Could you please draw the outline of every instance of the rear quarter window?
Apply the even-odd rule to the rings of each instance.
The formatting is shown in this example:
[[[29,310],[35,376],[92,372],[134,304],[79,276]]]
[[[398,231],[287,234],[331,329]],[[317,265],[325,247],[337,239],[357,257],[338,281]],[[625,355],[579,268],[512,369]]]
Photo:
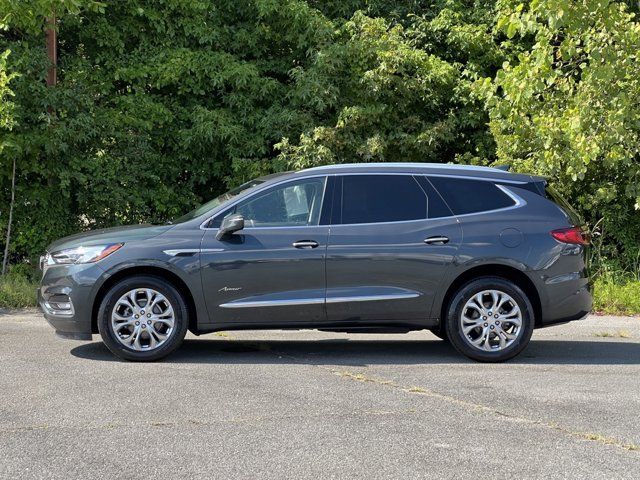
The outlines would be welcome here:
[[[428,178],[435,188],[439,192],[455,215],[461,215],[495,210],[510,207],[515,205],[515,201],[493,183],[489,181],[434,176]]]

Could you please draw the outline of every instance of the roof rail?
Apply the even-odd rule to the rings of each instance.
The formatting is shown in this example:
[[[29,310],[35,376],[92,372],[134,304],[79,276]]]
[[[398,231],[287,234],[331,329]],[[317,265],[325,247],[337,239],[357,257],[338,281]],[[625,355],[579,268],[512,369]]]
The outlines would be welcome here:
[[[376,167],[389,168],[397,167],[414,168],[418,167],[429,168],[450,169],[476,171],[494,171],[498,169],[504,171],[505,171],[509,168],[498,168],[490,166],[480,166],[460,164],[456,164],[412,162],[372,162],[370,163],[350,163],[326,165],[308,168],[298,171],[300,172],[330,169],[364,168]]]

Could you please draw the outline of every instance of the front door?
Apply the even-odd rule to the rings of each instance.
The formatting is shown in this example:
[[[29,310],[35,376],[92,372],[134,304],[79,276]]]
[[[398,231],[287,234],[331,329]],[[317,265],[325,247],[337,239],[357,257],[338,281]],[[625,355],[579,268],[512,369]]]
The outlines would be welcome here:
[[[245,228],[219,240],[215,238],[218,229],[208,230],[202,240],[201,258],[203,287],[211,319],[215,324],[286,326],[292,324],[320,322],[325,319],[324,303],[325,297],[325,260],[329,226],[319,226],[327,177],[313,177],[285,182],[257,192],[220,215],[241,214],[245,220]]]
[[[327,254],[327,314],[329,322],[370,325],[380,323],[428,324],[434,298],[440,288],[445,271],[453,260],[461,240],[461,229],[456,219],[439,196],[424,179],[407,174],[364,174],[340,176],[336,183],[336,193],[340,200],[334,204],[334,212]]]

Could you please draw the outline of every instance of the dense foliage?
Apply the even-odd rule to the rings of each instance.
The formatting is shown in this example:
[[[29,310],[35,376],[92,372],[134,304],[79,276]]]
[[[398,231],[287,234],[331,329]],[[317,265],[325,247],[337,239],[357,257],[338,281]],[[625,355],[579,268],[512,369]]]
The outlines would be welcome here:
[[[52,239],[82,229],[125,223],[166,221],[226,189],[260,173],[319,164],[361,161],[419,161],[486,164],[509,163],[518,169],[551,176],[590,222],[604,233],[602,253],[629,268],[640,253],[640,165],[639,161],[640,103],[639,23],[634,15],[637,2],[548,0],[514,1],[449,0],[409,1],[377,0],[133,0],[102,3],[88,0],[0,0],[0,229],[6,227],[13,158],[18,170],[12,259],[36,257]],[[49,66],[44,45],[45,18],[55,9],[58,21],[59,49],[58,85],[48,88],[44,80]]]
[[[515,40],[531,38],[535,45],[506,62],[491,83],[486,79],[487,108],[491,119],[491,129],[497,144],[497,156],[525,171],[534,171],[556,179],[564,191],[593,223],[603,218],[597,229],[615,241],[603,243],[602,252],[610,258],[625,252],[637,271],[640,255],[640,25],[625,4],[598,0],[572,1],[568,0],[534,1],[524,7],[511,0],[504,0],[498,14],[496,28]]]

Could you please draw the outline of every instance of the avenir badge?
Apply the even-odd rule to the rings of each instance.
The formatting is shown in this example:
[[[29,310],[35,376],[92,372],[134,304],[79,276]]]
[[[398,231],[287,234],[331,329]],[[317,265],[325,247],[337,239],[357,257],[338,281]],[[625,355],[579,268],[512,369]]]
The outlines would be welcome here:
[[[238,291],[242,289],[242,287],[230,287],[224,286],[217,291],[219,292],[223,292]]]

